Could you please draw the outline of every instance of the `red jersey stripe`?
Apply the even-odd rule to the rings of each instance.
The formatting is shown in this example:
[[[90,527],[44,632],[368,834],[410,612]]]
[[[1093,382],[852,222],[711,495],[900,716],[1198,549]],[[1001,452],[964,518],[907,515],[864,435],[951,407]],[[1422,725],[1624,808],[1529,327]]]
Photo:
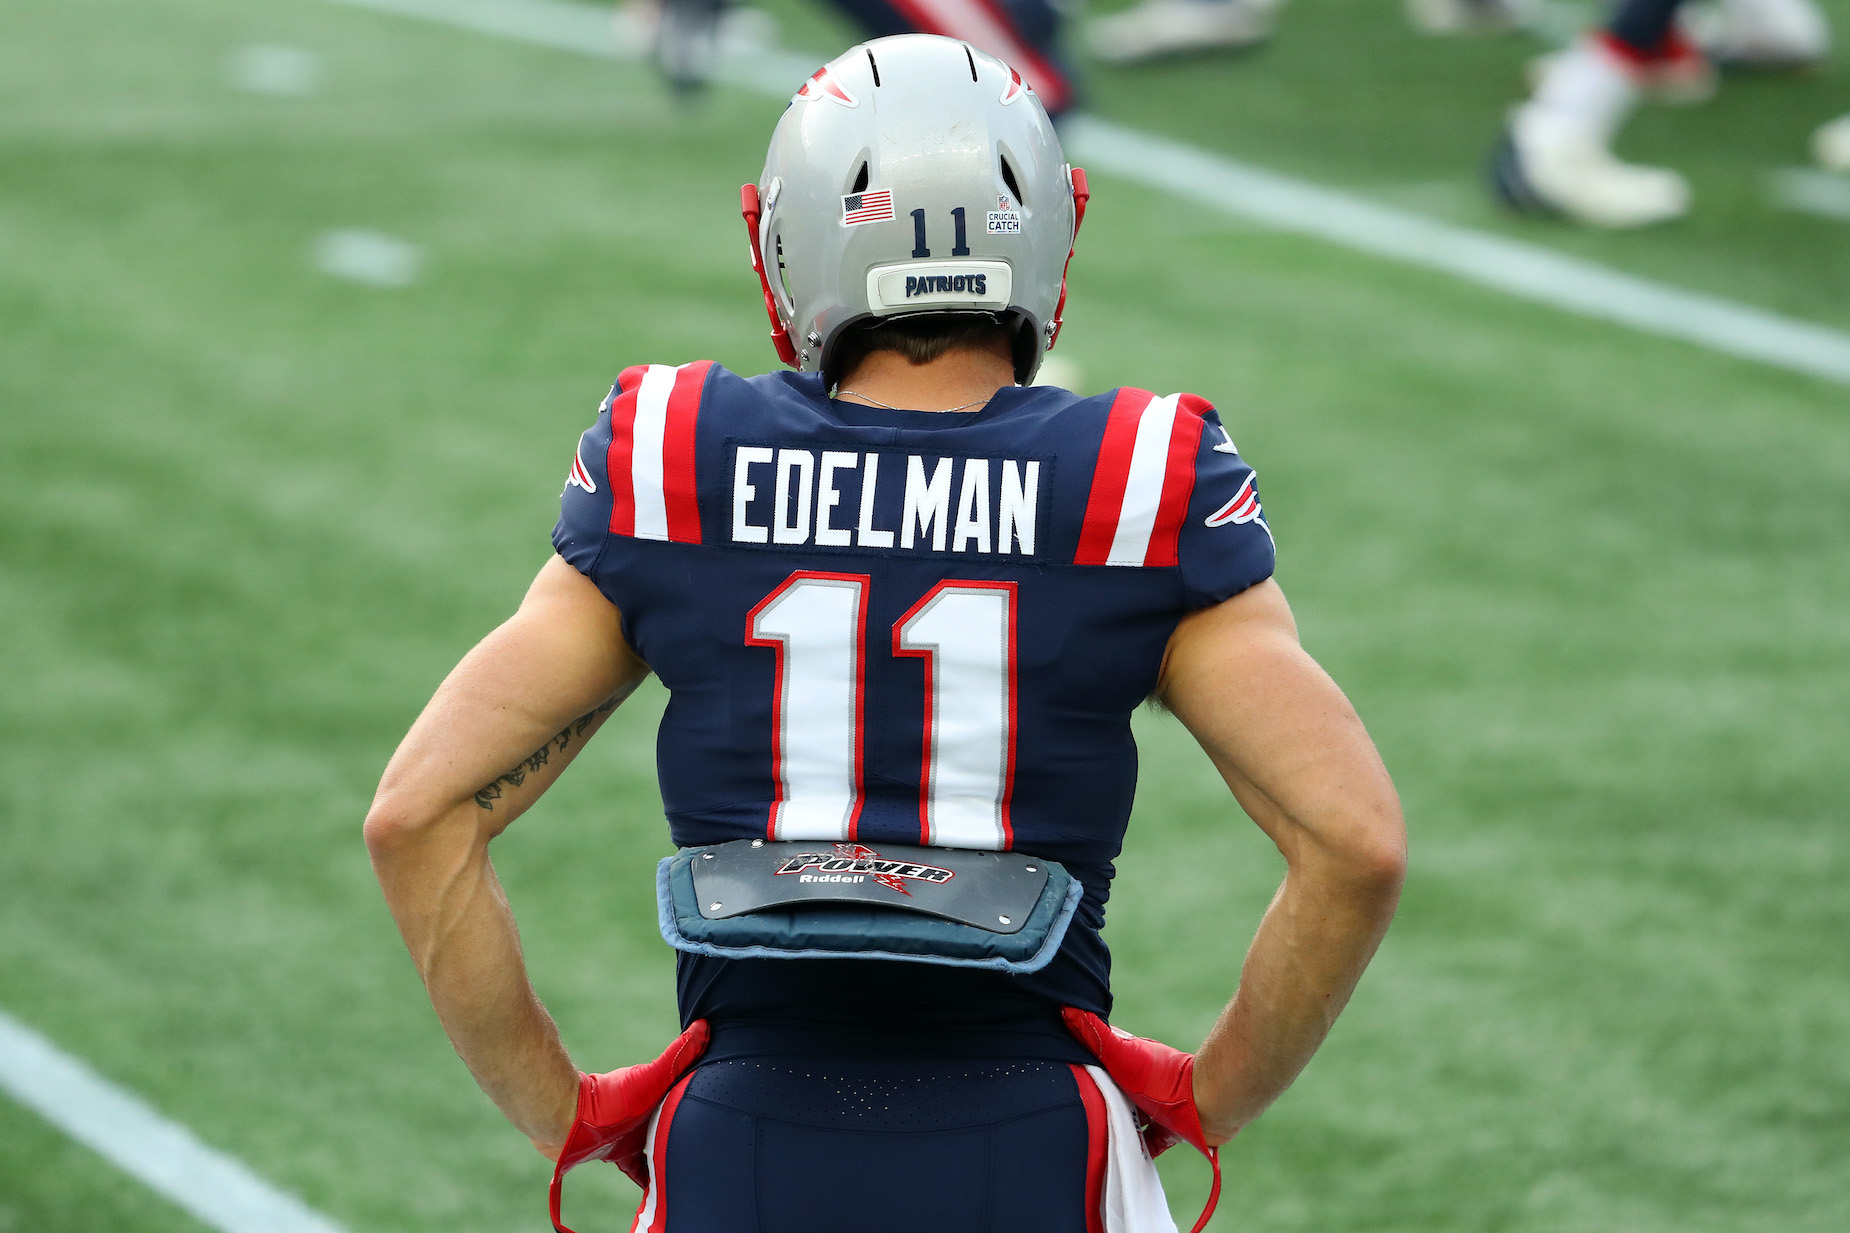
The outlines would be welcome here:
[[[1104,1216],[1104,1197],[1108,1150],[1108,1114],[1105,1100],[1091,1074],[1082,1066],[1069,1064],[1083,1105],[1087,1124],[1086,1209],[1087,1233],[1105,1233]]]
[[[648,370],[648,365],[635,365],[622,370],[616,382],[619,393],[628,393],[633,392],[638,388],[643,377]]]
[[[1173,567],[1177,565],[1179,536],[1187,515],[1196,476],[1196,455],[1205,425],[1201,412],[1211,405],[1192,395],[1183,395],[1178,401],[1169,445],[1161,498],[1144,564],[1153,567]]]
[[[697,419],[706,381],[712,366],[711,360],[686,364],[678,370],[668,403],[663,445],[662,473],[668,537],[672,542],[701,543],[701,527],[696,484],[696,435]]]
[[[1143,412],[1156,395],[1148,391],[1126,388],[1120,390],[1113,404],[1102,438],[1075,559],[1079,565],[1103,565],[1107,563],[1121,513],[1139,421]]]
[[[634,446],[634,428],[641,375],[647,368],[638,367],[625,370],[619,381],[620,392],[611,404],[610,413],[612,435],[606,458],[606,472],[611,491],[611,512],[609,532],[632,537],[636,529],[636,504],[632,462]],[[625,382],[633,375],[635,380]]]
[[[1007,635],[1007,659],[1008,667],[1007,696],[1008,702],[1006,755],[1002,797],[999,803],[999,819],[1002,832],[1002,849],[1013,850],[1012,802],[1016,771],[1019,724],[1018,699],[1019,695],[1018,678],[1019,671],[1018,636],[1019,584],[1011,581],[1003,584],[1009,592]]]
[[[653,1135],[653,1148],[649,1162],[649,1174],[655,1197],[653,1216],[646,1233],[665,1233],[667,1225],[667,1196],[665,1192],[666,1171],[665,1162],[672,1121],[679,1104],[693,1076],[691,1072],[668,1091],[661,1105]]]

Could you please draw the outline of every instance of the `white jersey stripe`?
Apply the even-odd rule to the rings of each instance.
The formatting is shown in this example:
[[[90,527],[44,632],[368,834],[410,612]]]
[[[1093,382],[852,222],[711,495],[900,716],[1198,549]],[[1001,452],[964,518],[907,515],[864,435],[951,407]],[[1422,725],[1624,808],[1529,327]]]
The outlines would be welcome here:
[[[1143,411],[1138,424],[1123,499],[1106,564],[1115,566],[1140,566],[1144,563],[1160,505],[1167,468],[1169,450],[1180,394],[1152,399]]]
[[[644,1144],[644,1156],[649,1182],[632,1225],[632,1233],[648,1233],[655,1221],[658,1200],[663,1180],[655,1175],[655,1146],[662,1109],[659,1103],[650,1118]]]
[[[664,446],[668,404],[678,371],[674,366],[650,364],[640,384],[633,423],[631,465],[635,515],[634,537],[661,540],[669,539],[664,486]]]

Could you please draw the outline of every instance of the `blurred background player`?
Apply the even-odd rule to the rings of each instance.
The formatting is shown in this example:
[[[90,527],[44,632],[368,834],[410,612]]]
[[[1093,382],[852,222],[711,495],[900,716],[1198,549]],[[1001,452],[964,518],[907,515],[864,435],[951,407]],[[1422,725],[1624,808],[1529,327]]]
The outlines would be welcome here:
[[[1051,0],[831,0],[869,39],[914,32],[956,38],[1013,66],[1037,95],[1050,115],[1057,119],[1075,103],[1074,77],[1058,46],[1062,18]],[[719,53],[728,41],[748,44],[762,35],[753,28],[750,10],[739,9],[722,0],[637,0],[622,11],[622,19],[650,43],[654,58],[670,84],[683,91],[701,88],[710,78]]]
[[[1829,50],[1829,29],[1814,0],[1725,0],[1679,18],[1684,0],[1622,0],[1606,27],[1538,63],[1533,95],[1513,112],[1491,164],[1491,185],[1501,200],[1517,210],[1557,214],[1594,226],[1631,227],[1671,220],[1687,212],[1692,194],[1685,179],[1674,170],[1628,164],[1614,155],[1611,145],[1640,98],[1689,103],[1709,98],[1716,88],[1715,65],[1781,70],[1815,63]]]
[[[1141,0],[1126,9],[1088,21],[1084,35],[1089,52],[1105,63],[1130,64],[1175,55],[1244,50],[1270,39],[1285,0]],[[1533,18],[1538,0],[1407,0],[1406,14],[1411,24],[1429,33],[1444,34],[1506,30],[1525,25]]]

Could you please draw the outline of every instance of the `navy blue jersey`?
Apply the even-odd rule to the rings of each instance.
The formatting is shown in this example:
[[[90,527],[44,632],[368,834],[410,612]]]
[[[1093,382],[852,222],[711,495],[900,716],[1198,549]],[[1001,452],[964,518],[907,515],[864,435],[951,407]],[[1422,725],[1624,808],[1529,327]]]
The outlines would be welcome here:
[[[1032,977],[979,976],[1040,999],[1109,1012],[1109,957],[1099,933],[1138,771],[1130,714],[1154,689],[1166,643],[1181,616],[1239,593],[1273,573],[1274,547],[1248,468],[1205,400],[1124,389],[1087,399],[1052,387],[1002,389],[983,409],[962,413],[896,411],[830,401],[818,376],[783,373],[747,379],[705,362],[627,369],[579,442],[554,546],[621,609],[625,638],[671,692],[658,740],[659,786],[677,846],[760,838],[1014,849],[1062,862],[1084,885],[1086,895],[1058,958]],[[682,957],[683,1015],[701,1014],[717,960]],[[796,977],[794,961],[759,961]]]

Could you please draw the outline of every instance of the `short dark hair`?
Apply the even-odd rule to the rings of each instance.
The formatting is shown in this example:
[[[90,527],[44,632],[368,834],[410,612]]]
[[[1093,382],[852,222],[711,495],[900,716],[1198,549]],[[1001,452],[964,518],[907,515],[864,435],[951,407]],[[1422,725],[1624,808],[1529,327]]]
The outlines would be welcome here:
[[[929,363],[954,349],[987,347],[997,342],[1007,345],[1012,342],[1012,329],[991,314],[972,312],[914,314],[895,318],[875,318],[848,327],[837,341],[829,363],[831,381],[836,380],[872,352],[886,350],[901,352],[914,366]]]

